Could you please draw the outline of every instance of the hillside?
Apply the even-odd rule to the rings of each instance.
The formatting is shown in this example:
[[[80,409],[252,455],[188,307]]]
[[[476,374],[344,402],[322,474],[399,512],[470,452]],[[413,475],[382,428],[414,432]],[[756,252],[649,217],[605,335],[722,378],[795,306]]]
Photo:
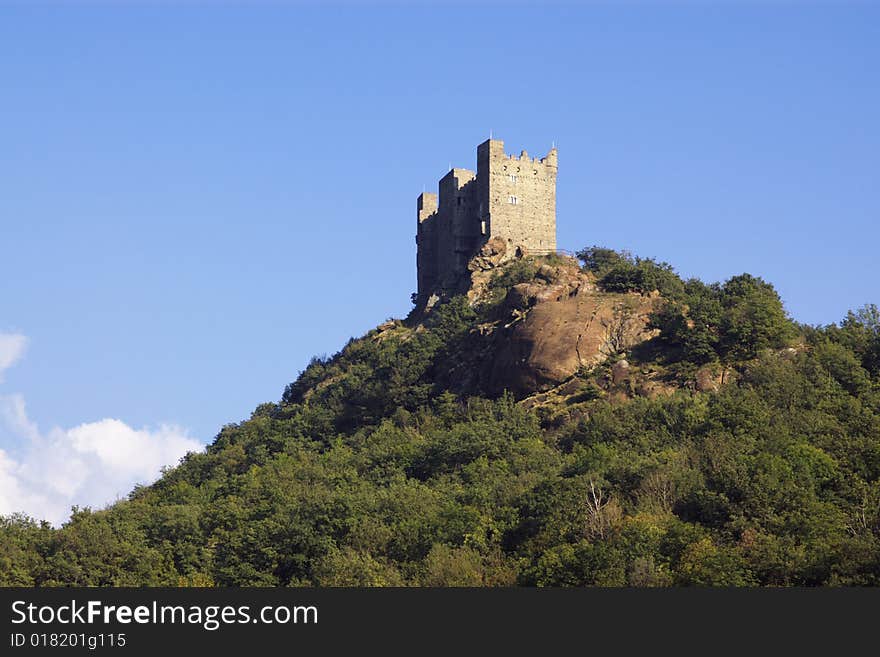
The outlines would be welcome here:
[[[247,421],[224,427],[204,453],[191,454],[154,484],[103,511],[78,510],[61,530],[18,516],[0,520],[0,585],[562,585],[875,585],[880,583],[880,314],[873,305],[851,313],[837,325],[810,328],[791,321],[772,285],[744,273],[719,285],[680,279],[670,266],[601,248],[584,249],[577,258],[514,256],[491,244],[471,263],[472,284],[466,295],[432,299],[403,320],[389,320],[329,358],[315,359],[284,391],[280,401],[261,404]]]

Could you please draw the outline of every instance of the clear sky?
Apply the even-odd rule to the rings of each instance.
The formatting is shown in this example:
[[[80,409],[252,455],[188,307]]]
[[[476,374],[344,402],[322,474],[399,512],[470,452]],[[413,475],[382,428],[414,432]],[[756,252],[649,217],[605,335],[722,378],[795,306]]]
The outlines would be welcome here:
[[[492,132],[512,151],[543,155],[555,140],[559,148],[558,231],[560,248],[605,245],[668,261],[683,275],[718,281],[747,270],[776,284],[795,320],[830,324],[866,302],[880,303],[877,262],[880,233],[880,7],[873,3],[597,3],[536,7],[515,3],[446,3],[418,8],[261,3],[251,8],[210,3],[12,3],[0,2],[0,514],[17,508],[58,520],[69,503],[99,505],[215,435],[223,424],[245,419],[259,402],[275,400],[314,354],[330,353],[387,318],[406,315],[415,286],[415,197],[453,166],[475,168],[475,147]]]

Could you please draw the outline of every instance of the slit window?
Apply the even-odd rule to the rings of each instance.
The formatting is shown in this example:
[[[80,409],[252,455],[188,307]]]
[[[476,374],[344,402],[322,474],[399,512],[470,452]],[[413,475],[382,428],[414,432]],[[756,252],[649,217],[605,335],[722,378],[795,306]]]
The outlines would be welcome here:
[[[516,205],[518,204],[518,200],[517,196],[511,195],[508,198],[508,203],[511,204]]]

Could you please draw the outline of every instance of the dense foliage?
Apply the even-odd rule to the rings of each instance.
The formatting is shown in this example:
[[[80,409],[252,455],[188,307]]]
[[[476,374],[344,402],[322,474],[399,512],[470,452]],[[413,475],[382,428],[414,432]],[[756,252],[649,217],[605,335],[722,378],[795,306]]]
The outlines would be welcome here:
[[[577,256],[583,263],[585,268],[596,275],[602,288],[610,292],[629,292],[633,291],[647,293],[657,289],[665,298],[675,299],[681,296],[683,291],[683,283],[668,263],[658,262],[653,259],[636,257],[625,251],[619,252],[600,247],[591,247],[577,252]]]
[[[679,280],[667,266],[594,250],[584,264],[608,285],[646,292],[666,286],[669,298],[654,320],[661,331],[655,363],[722,363],[737,370],[735,381],[710,394],[682,387],[670,396],[621,398],[604,391],[551,408],[530,409],[507,395],[494,399],[462,395],[449,375],[481,317],[460,298],[437,307],[422,328],[399,324],[352,341],[335,357],[315,360],[285,391],[280,403],[261,404],[247,421],[225,427],[204,453],[191,454],[153,485],[136,489],[128,499],[102,511],[80,510],[58,531],[19,515],[0,519],[0,584],[5,585],[634,585],[781,585],[880,584],[880,313],[872,305],[830,327],[798,327],[788,320],[771,285],[745,274],[718,286]],[[522,265],[499,286],[519,281],[530,272]]]
[[[722,285],[707,285],[697,280],[685,282],[683,292],[675,299],[669,299],[654,319],[654,325],[660,329],[663,342],[683,359],[699,364],[714,361],[735,362],[756,357],[767,348],[782,348],[795,334],[794,328],[785,313],[781,301],[772,286],[761,279],[745,274],[731,278]]]

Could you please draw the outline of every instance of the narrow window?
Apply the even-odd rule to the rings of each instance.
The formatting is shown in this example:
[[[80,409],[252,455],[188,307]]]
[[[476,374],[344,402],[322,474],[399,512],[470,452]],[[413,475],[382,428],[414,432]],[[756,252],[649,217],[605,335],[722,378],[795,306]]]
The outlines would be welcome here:
[[[517,176],[513,174],[508,175],[510,182],[515,183],[517,182]]]
[[[461,197],[457,197],[457,205],[460,206],[462,205],[462,199]]]
[[[508,199],[508,203],[515,205],[518,203],[518,199],[515,195],[510,195]]]
[[[481,221],[481,233],[482,235],[486,235],[486,223],[485,221]]]

